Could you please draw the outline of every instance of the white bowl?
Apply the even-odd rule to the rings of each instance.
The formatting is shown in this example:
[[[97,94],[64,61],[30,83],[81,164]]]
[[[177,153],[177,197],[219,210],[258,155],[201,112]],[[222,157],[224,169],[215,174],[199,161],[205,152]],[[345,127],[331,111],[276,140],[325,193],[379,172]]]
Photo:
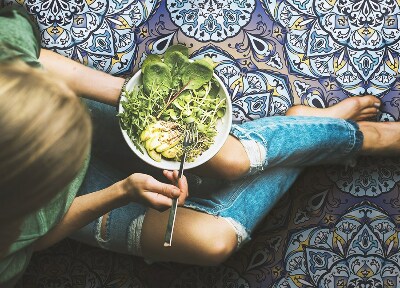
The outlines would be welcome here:
[[[211,146],[192,162],[185,162],[185,169],[188,169],[196,167],[204,163],[213,157],[221,148],[225,142],[230,132],[232,120],[232,104],[228,92],[220,78],[214,73],[213,76],[218,82],[220,85],[219,97],[226,97],[226,111],[224,116],[217,121],[216,130],[217,128],[217,134],[214,139],[214,142]],[[141,145],[143,153],[136,148],[126,131],[122,129],[121,125],[120,125],[123,136],[128,145],[136,155],[150,165],[163,169],[170,170],[178,170],[180,163],[176,161],[163,159],[159,162],[152,159],[147,153],[145,148]],[[141,85],[142,81],[142,76],[140,69],[128,82],[126,86],[126,90],[130,91],[136,86]],[[122,97],[118,109],[119,113],[124,112],[121,102],[127,98]]]

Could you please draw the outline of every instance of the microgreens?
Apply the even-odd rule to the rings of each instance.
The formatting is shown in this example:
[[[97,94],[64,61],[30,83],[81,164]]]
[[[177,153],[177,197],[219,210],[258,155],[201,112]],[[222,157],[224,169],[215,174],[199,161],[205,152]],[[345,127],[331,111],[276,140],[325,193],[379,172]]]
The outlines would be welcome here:
[[[141,147],[145,147],[150,157],[157,161],[161,161],[161,156],[178,160],[182,153],[181,145],[176,145],[176,139],[187,123],[196,122],[199,132],[199,140],[189,152],[187,161],[192,161],[211,146],[216,134],[216,121],[224,116],[226,109],[226,101],[218,96],[220,87],[213,75],[214,64],[210,58],[195,60],[191,62],[188,57],[188,48],[182,45],[172,45],[166,51],[163,58],[157,55],[148,55],[142,66],[142,85],[136,87],[130,91],[125,91],[126,99],[122,101],[123,113],[118,114],[122,127],[128,134],[137,148],[142,151]],[[173,145],[165,144],[168,139]],[[173,135],[172,139],[169,135]]]

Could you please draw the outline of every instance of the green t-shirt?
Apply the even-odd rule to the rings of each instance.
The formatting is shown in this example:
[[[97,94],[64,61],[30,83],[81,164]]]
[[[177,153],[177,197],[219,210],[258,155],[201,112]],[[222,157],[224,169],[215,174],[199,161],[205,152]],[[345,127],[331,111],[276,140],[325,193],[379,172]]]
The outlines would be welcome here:
[[[32,255],[32,243],[45,234],[59,222],[68,210],[81,185],[88,166],[88,158],[84,166],[74,180],[49,203],[38,211],[28,216],[24,221],[21,228],[21,233],[18,238],[11,246],[6,257],[0,260],[0,287],[3,287],[4,283],[14,282],[24,271],[27,266]],[[0,9],[0,62],[18,59],[23,61],[34,67],[41,67],[38,60],[40,49],[40,38],[35,26],[29,21],[29,17],[24,11],[13,8],[7,8],[5,9]]]
[[[0,62],[7,60],[19,59],[34,67],[40,67],[40,64],[38,60],[40,49],[40,36],[38,31],[29,20],[29,16],[21,8],[9,7],[6,8],[0,9]]]

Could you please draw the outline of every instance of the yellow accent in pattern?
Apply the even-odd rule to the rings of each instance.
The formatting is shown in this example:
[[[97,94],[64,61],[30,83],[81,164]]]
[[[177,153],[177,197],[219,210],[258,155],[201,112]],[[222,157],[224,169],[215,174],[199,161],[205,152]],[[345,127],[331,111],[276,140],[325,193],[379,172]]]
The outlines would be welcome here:
[[[332,6],[332,7],[336,4],[337,0],[326,0],[326,4],[327,3]]]
[[[107,19],[114,24],[115,24],[116,29],[120,29],[120,30],[124,29],[128,29],[132,27],[129,24],[123,17],[120,16],[116,19],[111,17]]]
[[[289,276],[293,282],[297,287],[304,287],[304,282],[306,282],[305,277],[306,279],[306,276],[301,274],[296,274],[298,275],[289,275]],[[302,280],[304,281],[301,281]]]
[[[386,253],[391,252],[397,251],[398,249],[399,242],[398,233],[395,233],[389,237],[385,242],[385,246],[387,247],[391,246],[391,251],[385,251]]]
[[[297,54],[297,57],[298,55],[300,62],[301,60],[301,64],[304,64],[308,66],[306,67],[310,67],[310,61],[309,57],[305,54],[299,54],[301,53]]]
[[[339,242],[342,249],[344,249],[345,241],[342,236],[341,237],[338,233],[337,234],[335,230],[333,233],[333,246],[335,247],[339,247]],[[340,249],[337,250],[341,251]]]
[[[242,91],[243,89],[243,84],[242,77],[239,77],[238,79],[233,82],[230,86],[232,87],[229,87],[233,90],[235,90],[235,89],[239,91]]]
[[[127,21],[122,17],[118,17],[118,20],[124,25],[117,27],[121,29],[126,29],[131,28],[131,27]]]
[[[361,278],[368,278],[372,276],[374,274],[371,268],[367,265],[363,265],[356,273],[356,275],[360,277]]]
[[[396,58],[392,57],[392,59],[388,58],[388,61],[387,59],[386,64],[391,70],[396,71],[398,70],[399,66],[399,61],[397,57]],[[388,53],[390,53],[389,51]]]
[[[297,252],[305,250],[304,249],[304,247],[309,246],[310,242],[310,239],[308,238],[303,241],[299,242],[298,247],[298,248],[293,251]]]
[[[46,29],[49,34],[52,35],[56,35],[58,38],[64,31],[65,30],[61,27],[57,26],[52,26]]]
[[[111,66],[112,66],[117,63],[121,61],[122,57],[126,54],[124,53],[117,53],[114,57],[110,58],[112,59]]]
[[[272,96],[280,96],[280,95],[277,91],[276,86],[271,86],[267,81],[267,85],[266,87],[267,91],[271,91],[271,90],[273,91]]]
[[[306,20],[308,20],[303,17],[299,17],[290,27],[291,30],[306,30],[307,28],[307,26],[303,24],[300,24]]]
[[[346,60],[345,62],[343,58],[339,64],[338,62],[339,58],[336,58],[335,56],[333,63],[333,68],[335,72],[339,71],[340,70],[346,65]]]

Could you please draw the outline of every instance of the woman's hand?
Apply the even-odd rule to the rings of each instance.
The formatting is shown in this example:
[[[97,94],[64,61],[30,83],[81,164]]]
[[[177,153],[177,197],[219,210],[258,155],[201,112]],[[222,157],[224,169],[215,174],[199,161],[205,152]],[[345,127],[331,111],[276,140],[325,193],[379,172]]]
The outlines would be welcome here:
[[[188,194],[188,186],[185,175],[178,180],[178,171],[164,171],[164,175],[173,183],[177,183],[177,186],[160,182],[151,176],[146,174],[137,173],[133,174],[124,180],[122,184],[125,192],[130,201],[134,201],[153,208],[157,210],[162,211],[172,206],[172,198],[178,198],[178,204],[182,206]]]

